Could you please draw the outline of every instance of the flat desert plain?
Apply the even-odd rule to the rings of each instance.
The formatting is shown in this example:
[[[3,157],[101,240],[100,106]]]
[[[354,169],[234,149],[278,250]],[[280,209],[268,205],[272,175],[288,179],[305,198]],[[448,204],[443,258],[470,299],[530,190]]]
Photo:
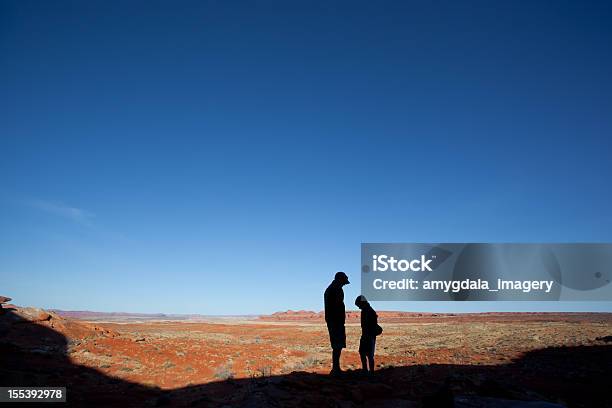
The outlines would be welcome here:
[[[570,406],[610,406],[611,354],[612,314],[549,313],[433,314],[379,312],[384,333],[377,340],[376,361],[379,371],[369,376],[360,373],[358,312],[349,312],[347,322],[347,348],[342,355],[342,366],[347,372],[343,378],[330,378],[330,348],[325,324],[319,312],[287,312],[247,319],[169,320],[139,320],[116,318],[106,322],[101,315],[89,321],[38,309],[14,307],[0,318],[6,330],[0,341],[13,348],[2,353],[4,382],[11,378],[15,385],[38,384],[43,385],[63,384],[73,388],[72,403],[89,403],[93,397],[105,403],[121,402],[125,405],[218,406],[228,405],[257,406],[359,406],[363,405],[450,406],[460,397],[544,401]],[[6,323],[9,315],[14,323]]]

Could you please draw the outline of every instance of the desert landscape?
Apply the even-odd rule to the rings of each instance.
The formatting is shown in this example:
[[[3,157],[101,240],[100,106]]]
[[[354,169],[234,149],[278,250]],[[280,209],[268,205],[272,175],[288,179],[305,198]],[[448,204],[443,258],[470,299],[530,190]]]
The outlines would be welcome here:
[[[519,313],[433,314],[379,311],[379,317],[384,333],[378,339],[376,352],[378,372],[369,376],[361,374],[358,347],[360,332],[358,312],[347,312],[347,347],[342,356],[342,367],[347,373],[340,378],[330,378],[330,347],[322,312],[288,311],[265,316],[211,317],[195,315],[148,315],[50,311],[5,304],[0,319],[1,366],[2,386],[51,385],[68,386],[68,400],[70,405],[175,406],[405,406],[416,407],[439,406],[508,406],[505,401],[528,401],[568,407],[612,406],[608,388],[612,378],[612,313]]]

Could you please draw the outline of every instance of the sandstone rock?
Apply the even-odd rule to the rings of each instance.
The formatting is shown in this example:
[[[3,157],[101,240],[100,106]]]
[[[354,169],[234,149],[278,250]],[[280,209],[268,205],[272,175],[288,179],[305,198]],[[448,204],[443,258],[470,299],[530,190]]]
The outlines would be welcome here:
[[[50,313],[40,308],[27,307],[25,308],[19,308],[14,311],[14,315],[26,321],[31,322],[42,322],[46,321],[51,320],[52,316]]]

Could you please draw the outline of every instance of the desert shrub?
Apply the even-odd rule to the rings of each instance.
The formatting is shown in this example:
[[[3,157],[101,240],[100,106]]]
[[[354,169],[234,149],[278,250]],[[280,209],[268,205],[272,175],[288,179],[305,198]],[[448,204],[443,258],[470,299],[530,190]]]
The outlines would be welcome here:
[[[298,362],[293,364],[287,363],[282,366],[281,371],[284,375],[290,373],[294,371],[300,371],[304,369],[304,365],[300,362]]]
[[[175,364],[169,361],[166,361],[162,366],[162,368],[167,369],[175,367]]]
[[[258,368],[258,372],[260,373],[261,377],[267,377],[271,376],[271,372],[272,370],[271,366],[266,366]]]
[[[215,370],[214,377],[215,378],[222,380],[232,379],[233,378],[235,374],[232,370],[232,366],[231,361],[220,366]]]
[[[317,357],[313,355],[308,355],[302,362],[303,366],[306,367],[312,367],[317,365],[321,362],[320,361]]]
[[[302,371],[307,369],[318,365],[321,361],[315,355],[310,355],[301,361],[296,362],[292,364],[288,363],[284,365],[281,369],[283,373],[290,373],[294,371]]]

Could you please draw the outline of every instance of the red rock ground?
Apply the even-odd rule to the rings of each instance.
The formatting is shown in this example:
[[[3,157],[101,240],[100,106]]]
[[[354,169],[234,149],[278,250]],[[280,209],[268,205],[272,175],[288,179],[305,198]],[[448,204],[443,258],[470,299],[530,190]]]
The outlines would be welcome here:
[[[223,405],[266,406],[270,405],[323,406],[397,405],[398,401],[409,406],[443,406],[448,395],[473,395],[560,402],[570,406],[589,406],[593,403],[612,405],[612,399],[600,391],[611,381],[612,353],[605,338],[612,333],[612,314],[500,314],[444,315],[379,312],[384,332],[377,344],[378,373],[368,379],[353,371],[339,379],[329,378],[330,353],[326,329],[320,314],[312,312],[286,312],[263,317],[255,321],[194,322],[155,321],[119,323],[88,322],[71,319],[38,309],[11,307],[0,316],[1,369],[2,385],[68,385],[71,405],[119,403],[126,406],[159,405]],[[342,356],[343,369],[351,371],[359,368],[358,342],[360,333],[356,312],[348,315],[347,347]]]

